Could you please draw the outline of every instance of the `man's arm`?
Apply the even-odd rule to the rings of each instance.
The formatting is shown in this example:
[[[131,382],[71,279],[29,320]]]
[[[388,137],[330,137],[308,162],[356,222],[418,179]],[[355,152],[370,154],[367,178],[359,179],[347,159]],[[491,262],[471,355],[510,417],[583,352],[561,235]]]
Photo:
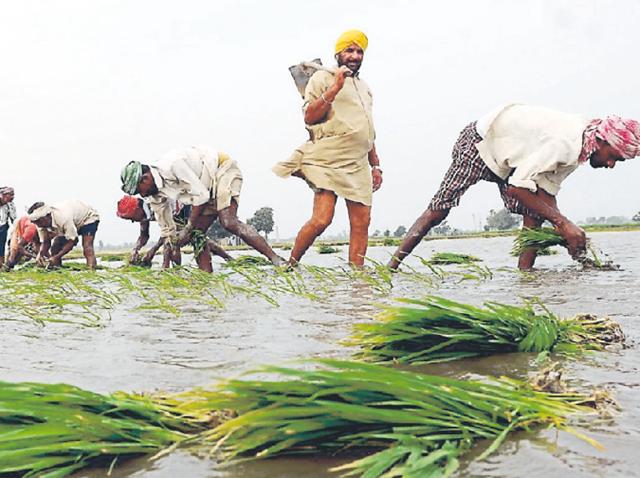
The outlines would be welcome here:
[[[535,193],[527,189],[513,186],[507,187],[507,194],[514,198],[528,209],[552,223],[556,229],[558,233],[564,237],[568,244],[568,250],[572,257],[579,257],[586,249],[586,235],[584,231],[574,224],[559,211],[555,197],[539,187]]]
[[[305,111],[304,120],[306,124],[311,125],[322,122],[331,108],[331,104],[344,85],[345,77],[350,71],[348,67],[343,66],[338,69],[334,75],[334,82],[325,92],[321,93],[319,97],[309,102]]]
[[[77,238],[75,239],[67,239],[66,243],[64,244],[59,252],[54,255],[50,257],[50,259],[53,263],[58,261],[65,255],[71,251],[77,242]]]
[[[150,236],[149,234],[150,222],[149,220],[144,220],[140,222],[140,233],[131,255],[131,262],[137,262],[139,257],[139,253],[142,247],[147,244]]]
[[[376,151],[375,143],[372,148],[368,154],[368,160],[372,170],[373,193],[381,187],[383,180],[382,175],[382,171],[380,168],[380,161]]]

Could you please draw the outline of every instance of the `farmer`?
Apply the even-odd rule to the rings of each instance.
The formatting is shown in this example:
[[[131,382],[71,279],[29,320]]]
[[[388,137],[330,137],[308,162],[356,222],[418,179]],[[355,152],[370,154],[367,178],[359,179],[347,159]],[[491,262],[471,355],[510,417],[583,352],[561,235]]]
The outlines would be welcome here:
[[[10,238],[9,255],[7,261],[4,266],[4,270],[9,270],[16,266],[22,258],[31,259],[35,257],[40,244],[38,235],[37,226],[31,222],[26,215],[16,221]]]
[[[277,255],[254,228],[243,223],[237,217],[238,204],[242,182],[242,175],[237,163],[224,153],[216,152],[200,147],[191,147],[186,149],[169,152],[155,165],[146,165],[133,160],[123,168],[121,173],[122,189],[128,195],[140,194],[143,198],[149,198],[149,204],[161,228],[161,237],[167,248],[178,248],[191,240],[195,229],[205,234],[217,216],[223,228],[240,237],[249,245],[264,255],[274,264],[278,265],[284,263],[284,259]],[[192,207],[187,222],[179,234],[172,213],[170,199]],[[204,271],[212,272],[209,246],[208,241],[196,257],[198,265]]]
[[[78,241],[78,236],[82,236],[83,253],[89,269],[96,269],[96,258],[94,250],[94,241],[100,218],[96,210],[92,207],[78,200],[69,200],[48,205],[42,202],[36,202],[28,210],[30,220],[38,226],[39,239],[41,243],[36,258],[37,263],[42,266],[48,261],[49,265],[56,267],[60,266],[62,257],[72,250]]]
[[[0,268],[4,263],[6,245],[9,226],[9,223],[15,221],[16,217],[16,210],[15,205],[13,202],[15,194],[13,188],[5,186],[0,188]]]
[[[350,30],[340,35],[335,46],[335,56],[338,66],[336,72],[317,71],[310,79],[306,88],[303,108],[305,124],[311,139],[297,149],[289,160],[277,164],[272,170],[280,177],[296,176],[305,180],[314,192],[314,202],[312,216],[298,233],[291,255],[290,264],[296,265],[316,238],[331,224],[338,195],[346,200],[350,224],[349,263],[362,267],[367,248],[368,232],[373,192],[379,189],[382,183],[382,172],[374,142],[375,134],[372,116],[372,95],[368,86],[358,75],[368,43],[367,35],[357,30]]]
[[[117,213],[118,217],[140,223],[140,230],[139,235],[131,255],[130,262],[135,263],[140,262],[139,253],[141,248],[146,245],[149,239],[149,234],[150,222],[155,221],[155,216],[148,204],[143,200],[130,195],[126,195],[117,202]],[[186,224],[192,207],[183,205],[173,200],[169,200],[170,205],[174,221],[178,231]],[[163,263],[163,268],[169,268],[171,260],[177,265],[181,265],[181,253],[179,248],[176,248],[171,257],[166,253]],[[142,263],[149,265],[160,247],[161,247],[164,241],[162,238],[143,256]],[[232,259],[223,249],[214,242],[209,240],[209,248],[212,253],[221,257],[226,260]]]
[[[589,162],[593,168],[613,168],[617,162],[636,157],[640,151],[640,122],[611,115],[603,119],[586,119],[581,116],[528,105],[511,104],[498,108],[464,128],[453,148],[453,161],[438,190],[427,208],[412,226],[388,265],[395,270],[400,263],[416,246],[432,227],[444,220],[469,187],[481,180],[496,182],[507,210],[523,216],[523,228],[537,228],[546,220],[552,223],[558,233],[567,241],[569,253],[575,258],[584,254],[586,247],[586,234],[559,211],[556,200],[562,181],[580,165]],[[528,248],[520,255],[518,265],[521,270],[532,269],[537,253],[537,248]]]

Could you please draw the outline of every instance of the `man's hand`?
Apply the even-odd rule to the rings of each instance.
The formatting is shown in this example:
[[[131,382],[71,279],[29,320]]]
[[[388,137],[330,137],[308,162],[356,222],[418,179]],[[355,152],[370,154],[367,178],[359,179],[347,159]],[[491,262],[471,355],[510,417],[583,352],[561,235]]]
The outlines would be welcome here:
[[[337,69],[334,75],[334,86],[330,89],[335,91],[331,91],[332,95],[331,98],[327,98],[327,100],[332,101],[337,93],[343,88],[345,82],[345,78],[352,75],[351,71],[348,67],[343,65]]]
[[[46,267],[47,263],[47,259],[43,256],[40,254],[38,254],[35,260],[37,265],[41,267]]]
[[[189,223],[178,233],[176,243],[176,247],[182,247],[190,242],[193,229],[193,226]]]
[[[557,232],[568,242],[568,251],[572,258],[574,259],[583,255],[586,250],[586,234],[584,230],[569,221],[565,221],[557,225]]]
[[[381,186],[383,181],[382,172],[379,168],[375,168],[373,169],[372,170],[372,178],[373,192],[375,192],[380,189]]]

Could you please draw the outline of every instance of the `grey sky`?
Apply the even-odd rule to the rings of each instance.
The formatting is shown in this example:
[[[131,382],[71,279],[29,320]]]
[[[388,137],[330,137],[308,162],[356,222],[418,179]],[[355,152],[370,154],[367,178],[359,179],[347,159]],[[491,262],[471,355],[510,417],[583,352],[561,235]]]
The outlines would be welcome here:
[[[98,239],[114,243],[134,240],[138,227],[115,217],[115,204],[120,195],[119,170],[129,159],[152,162],[169,149],[198,143],[228,152],[238,161],[245,178],[239,215],[245,219],[261,206],[273,206],[281,237],[293,236],[311,213],[312,194],[300,180],[278,178],[269,170],[274,163],[287,157],[306,137],[300,110],[301,102],[286,67],[317,56],[331,64],[334,40],[345,29],[361,28],[371,39],[361,73],[373,90],[378,150],[384,171],[384,187],[374,195],[372,230],[409,226],[429,202],[449,164],[451,148],[461,128],[501,102],[518,101],[543,105],[595,117],[613,113],[640,119],[638,96],[638,57],[640,2],[632,0],[477,1],[248,1],[22,0],[2,3],[0,18],[0,157],[2,162],[0,185],[14,185],[19,212],[37,200],[81,199],[97,207],[102,217]],[[558,200],[562,211],[574,220],[603,215],[631,215],[640,208],[637,192],[640,166],[635,159],[608,172],[581,166],[565,183]],[[476,185],[449,217],[451,225],[470,229],[501,203],[494,184]],[[347,228],[346,211],[341,202],[329,235]]]

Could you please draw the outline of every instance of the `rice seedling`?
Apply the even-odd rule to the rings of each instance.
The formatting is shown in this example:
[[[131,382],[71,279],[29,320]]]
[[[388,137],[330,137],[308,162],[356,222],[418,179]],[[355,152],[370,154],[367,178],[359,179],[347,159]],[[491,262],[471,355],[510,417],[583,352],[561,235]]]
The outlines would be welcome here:
[[[327,244],[319,244],[316,249],[317,249],[318,254],[332,254],[340,252],[340,249],[331,245]]]
[[[0,382],[0,475],[32,477],[62,477],[89,466],[102,466],[113,467],[118,459],[157,452],[183,440],[202,428],[197,422],[178,416],[168,408],[153,403],[145,397],[124,394],[100,395],[64,384],[12,383]]]
[[[459,457],[480,440],[491,440],[491,444],[479,458],[484,458],[495,450],[510,432],[546,425],[575,434],[595,445],[597,444],[568,426],[568,418],[575,414],[589,414],[589,397],[575,393],[548,393],[536,391],[522,382],[514,380],[494,380],[488,383],[470,380],[466,381],[396,370],[371,364],[322,359],[315,370],[269,367],[259,370],[260,377],[270,373],[276,376],[273,380],[245,378],[224,383],[216,390],[196,392],[199,399],[185,396],[192,409],[234,409],[238,414],[200,437],[211,442],[224,459],[265,458],[285,454],[331,453],[350,457],[356,452],[369,455],[333,469],[345,476],[361,476],[365,477],[448,476],[457,469]]]
[[[624,336],[618,324],[608,318],[599,318],[589,315],[579,315],[572,318],[559,318],[538,303],[528,303],[523,306],[508,305],[495,302],[486,302],[482,308],[456,302],[438,296],[429,296],[422,300],[396,299],[406,306],[385,306],[374,322],[356,324],[354,333],[344,344],[361,347],[356,357],[368,361],[385,363],[392,362],[413,364],[434,363],[499,353],[552,351],[557,352],[573,352],[590,349],[601,350],[607,345],[624,342]],[[539,311],[533,306],[538,305]]]
[[[523,228],[514,240],[514,245],[511,252],[513,256],[519,256],[526,248],[536,248],[543,251],[550,247],[558,245],[564,247],[568,247],[565,239],[552,228],[543,228],[535,229]],[[617,270],[620,268],[611,261],[602,259],[596,249],[588,240],[587,243],[587,251],[591,257],[585,255],[575,259],[582,264],[584,268],[590,268],[610,270]]]
[[[467,264],[481,261],[481,259],[477,257],[470,255],[458,253],[446,252],[437,252],[431,256],[428,262],[431,264],[436,264],[440,265],[447,264]]]
[[[219,451],[226,460],[245,457],[263,458],[284,454],[339,453],[349,458],[353,451],[372,454],[335,469],[347,476],[381,477],[410,476],[446,476],[457,468],[459,456],[482,438],[493,442],[480,458],[494,451],[511,431],[547,425],[573,433],[591,443],[596,444],[569,427],[567,421],[571,415],[591,413],[592,397],[574,392],[540,392],[517,380],[464,381],[391,369],[376,365],[336,360],[321,360],[302,368],[265,367],[247,375],[273,378],[228,380],[210,388],[200,388],[176,394],[135,395],[121,392],[107,395],[96,394],[68,385],[0,382],[0,475],[62,477],[87,467],[114,467],[119,460],[144,454],[164,453],[178,446],[213,444],[212,454]]]

